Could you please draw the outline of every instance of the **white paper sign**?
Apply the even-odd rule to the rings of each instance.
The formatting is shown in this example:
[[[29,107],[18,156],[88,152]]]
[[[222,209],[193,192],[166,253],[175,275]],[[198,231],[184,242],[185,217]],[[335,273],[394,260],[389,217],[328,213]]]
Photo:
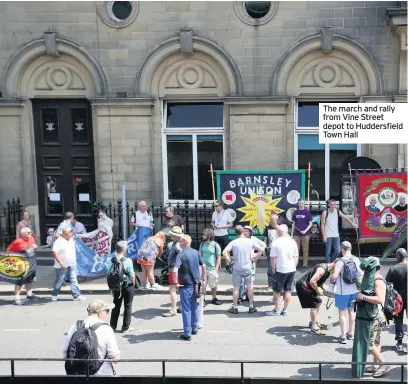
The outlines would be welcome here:
[[[89,202],[90,200],[90,195],[85,193],[80,193],[79,196],[79,201],[82,202]]]
[[[49,200],[52,201],[58,202],[61,201],[60,197],[60,193],[50,193],[49,196]]]

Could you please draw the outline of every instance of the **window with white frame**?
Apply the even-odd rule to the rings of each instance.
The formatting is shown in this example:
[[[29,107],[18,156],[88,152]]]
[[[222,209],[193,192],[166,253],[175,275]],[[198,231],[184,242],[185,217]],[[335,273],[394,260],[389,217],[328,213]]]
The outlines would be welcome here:
[[[341,195],[340,186],[340,175],[343,164],[352,158],[360,155],[360,145],[350,144],[319,144],[319,101],[308,102],[302,102],[300,100],[297,104],[294,149],[294,169],[307,169],[310,162],[311,170],[311,190],[310,197],[312,201],[323,201],[332,198],[339,200]]]
[[[214,170],[224,170],[224,130],[223,103],[207,103],[166,103],[164,114],[165,118],[163,130],[163,164],[164,194],[165,200],[213,200],[213,195],[210,168],[211,163]]]

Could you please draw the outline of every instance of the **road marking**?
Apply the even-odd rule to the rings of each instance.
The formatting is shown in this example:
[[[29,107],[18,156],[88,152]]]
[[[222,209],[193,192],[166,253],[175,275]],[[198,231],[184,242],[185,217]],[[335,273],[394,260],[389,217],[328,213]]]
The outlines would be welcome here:
[[[144,333],[152,332],[150,333],[157,332],[162,332],[179,333],[184,331],[182,329],[176,330],[158,330],[140,329],[136,331],[139,332],[146,332]],[[211,333],[241,333],[238,331],[218,330],[207,330],[201,329],[198,331],[202,332]]]
[[[41,330],[39,329],[4,329],[5,332],[38,332]]]

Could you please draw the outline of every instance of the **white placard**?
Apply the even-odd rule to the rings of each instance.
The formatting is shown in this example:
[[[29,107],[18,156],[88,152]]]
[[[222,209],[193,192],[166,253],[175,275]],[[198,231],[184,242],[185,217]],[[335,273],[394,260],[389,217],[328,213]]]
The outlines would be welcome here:
[[[85,193],[80,193],[79,196],[79,201],[82,202],[89,202],[90,200],[90,195]]]
[[[407,103],[319,103],[319,144],[398,144],[407,142],[408,132]]]
[[[49,199],[50,201],[59,202],[61,201],[60,197],[60,193],[50,193],[49,195]]]

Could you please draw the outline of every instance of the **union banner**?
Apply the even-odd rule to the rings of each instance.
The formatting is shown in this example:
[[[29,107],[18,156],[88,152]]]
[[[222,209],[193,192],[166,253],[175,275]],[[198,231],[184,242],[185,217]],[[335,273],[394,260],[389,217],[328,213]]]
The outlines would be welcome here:
[[[397,227],[407,216],[407,173],[403,172],[386,172],[382,173],[357,173],[356,178],[359,202],[358,201],[360,233],[360,238],[364,243],[364,239],[375,241],[385,242],[390,241]]]
[[[25,253],[0,253],[0,281],[2,281],[14,284],[23,284],[26,278],[27,279],[32,281],[35,276],[36,264],[36,258],[34,248],[26,249]]]
[[[217,193],[218,199],[222,201],[235,220],[233,224],[249,225],[253,227],[257,227],[261,233],[269,223],[271,213],[274,212],[284,219],[284,222],[291,222],[293,212],[296,208],[297,201],[300,197],[304,198],[305,188],[305,170],[289,171],[238,171],[216,171],[217,183]]]

